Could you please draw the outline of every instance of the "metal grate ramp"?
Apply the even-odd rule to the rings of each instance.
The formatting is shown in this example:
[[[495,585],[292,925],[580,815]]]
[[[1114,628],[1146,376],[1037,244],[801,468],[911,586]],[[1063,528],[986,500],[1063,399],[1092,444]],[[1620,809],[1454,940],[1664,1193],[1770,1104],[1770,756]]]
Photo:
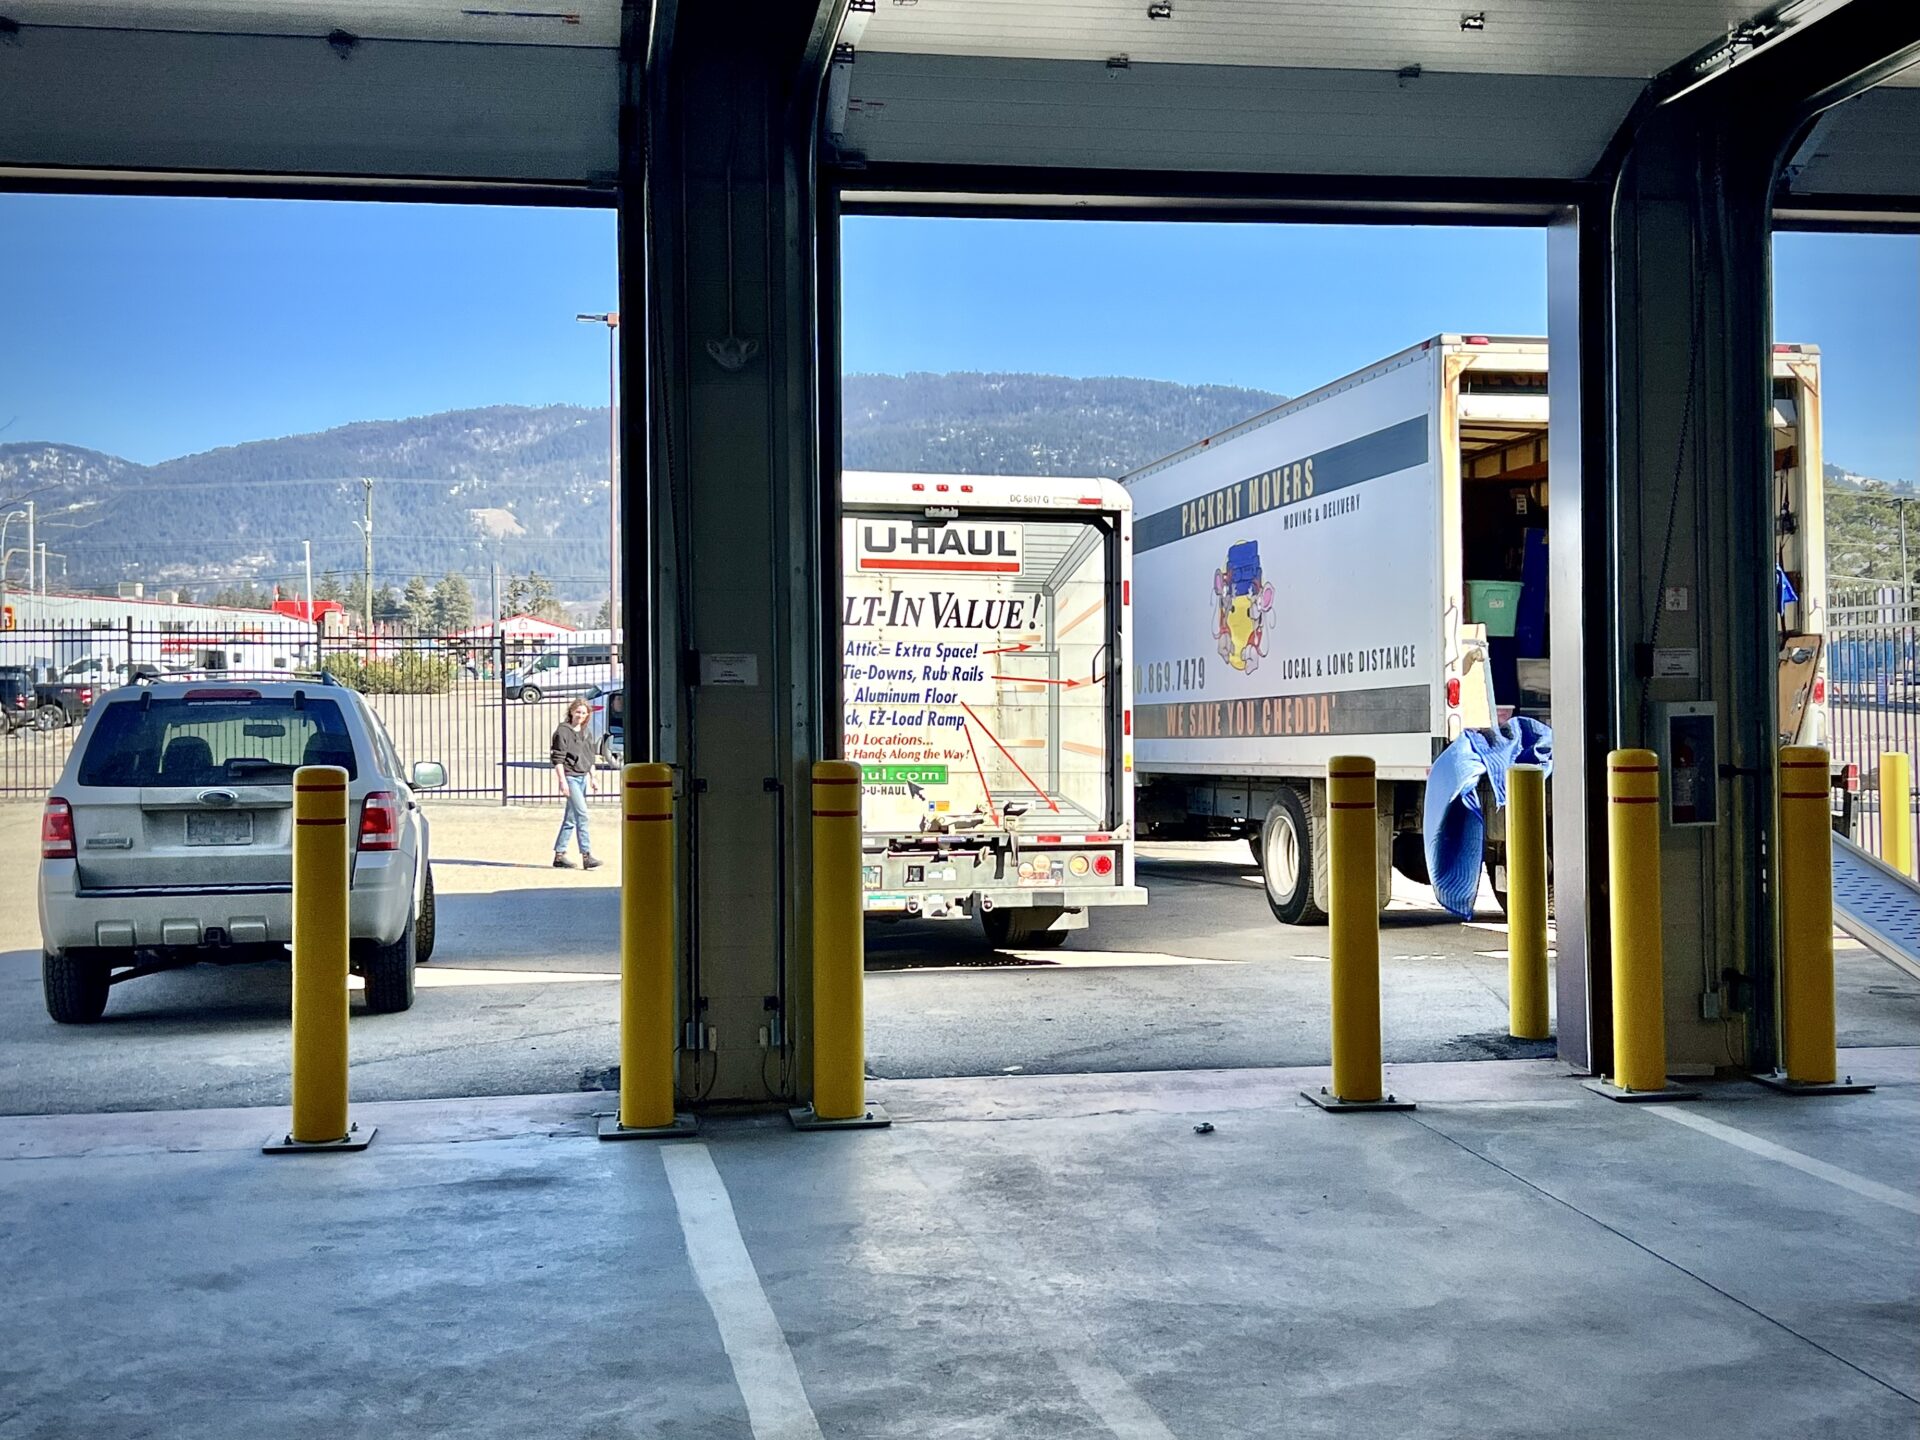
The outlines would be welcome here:
[[[1833,888],[1835,919],[1842,930],[1912,974],[1920,978],[1920,885],[1888,866],[1851,841],[1836,835],[1833,842]]]

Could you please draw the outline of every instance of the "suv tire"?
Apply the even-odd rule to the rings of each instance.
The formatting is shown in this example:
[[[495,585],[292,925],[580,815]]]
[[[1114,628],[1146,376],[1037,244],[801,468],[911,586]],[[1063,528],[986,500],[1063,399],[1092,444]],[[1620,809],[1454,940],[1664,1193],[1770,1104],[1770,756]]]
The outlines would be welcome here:
[[[354,966],[363,978],[368,1013],[380,1014],[404,1012],[412,1006],[415,993],[415,970],[418,958],[417,927],[410,916],[400,938],[389,944],[367,941],[355,942]]]
[[[430,962],[436,937],[436,904],[432,872],[429,865],[425,872],[420,910],[416,925],[416,963],[423,964]]]
[[[110,981],[110,967],[104,959],[83,953],[58,953],[43,950],[43,992],[46,1009],[53,1020],[62,1024],[90,1024],[100,1020],[107,1005]]]

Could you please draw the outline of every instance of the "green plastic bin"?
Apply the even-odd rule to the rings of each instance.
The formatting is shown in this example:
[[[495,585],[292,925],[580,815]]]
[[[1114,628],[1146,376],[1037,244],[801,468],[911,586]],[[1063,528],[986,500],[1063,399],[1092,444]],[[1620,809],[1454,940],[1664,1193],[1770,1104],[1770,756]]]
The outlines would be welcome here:
[[[1511,638],[1515,633],[1519,605],[1524,586],[1522,582],[1501,580],[1469,580],[1467,584],[1470,621],[1484,624],[1489,638]]]

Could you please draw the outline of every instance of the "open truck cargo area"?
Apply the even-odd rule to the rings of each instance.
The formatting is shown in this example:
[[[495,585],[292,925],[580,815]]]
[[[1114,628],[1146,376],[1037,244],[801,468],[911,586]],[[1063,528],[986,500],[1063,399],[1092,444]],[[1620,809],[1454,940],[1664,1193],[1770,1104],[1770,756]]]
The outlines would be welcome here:
[[[1380,898],[1386,904],[1393,869],[1427,883],[1422,831],[1427,773],[1441,752],[1465,733],[1523,715],[1550,724],[1547,344],[1532,338],[1441,334],[1124,477],[1134,504],[1139,619],[1135,668],[1139,819],[1143,835],[1246,837],[1252,842],[1275,916],[1287,924],[1324,921],[1327,905],[1325,763],[1339,753],[1371,755],[1379,773]],[[1825,737],[1818,354],[1812,347],[1778,346],[1774,357],[1776,505],[1780,532],[1781,739],[1820,744]],[[1504,820],[1483,783],[1489,877],[1504,904]]]
[[[1092,907],[1146,903],[1134,881],[1127,616],[1131,600],[1129,498],[1112,480],[851,473],[843,477],[843,754],[862,766],[863,875],[866,911],[875,917],[978,918],[990,943],[1049,946],[1085,925]]]

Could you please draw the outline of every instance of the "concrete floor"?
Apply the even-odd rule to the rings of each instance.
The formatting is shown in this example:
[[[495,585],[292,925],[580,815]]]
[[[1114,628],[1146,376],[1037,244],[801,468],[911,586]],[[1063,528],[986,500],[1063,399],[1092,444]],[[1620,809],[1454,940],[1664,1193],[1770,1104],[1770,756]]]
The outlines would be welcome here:
[[[872,1074],[890,1078],[1287,1066],[1326,1062],[1328,1025],[1327,931],[1274,924],[1243,844],[1144,846],[1140,877],[1152,893],[1149,907],[1101,913],[1060,952],[988,951],[972,922],[869,926],[868,1057]],[[352,1030],[353,1093],[369,1100],[542,1093],[606,1086],[617,1052],[617,870],[554,872],[548,863],[556,810],[441,803],[432,809],[441,939],[412,1011],[398,1015],[355,1014]],[[284,965],[200,968],[140,979],[116,990],[103,1025],[56,1027],[41,1006],[37,925],[32,885],[0,885],[0,1114],[285,1104],[290,974]],[[1388,1059],[1438,1061],[1542,1053],[1507,1039],[1505,933],[1489,897],[1470,926],[1445,918],[1422,889],[1403,882],[1383,925],[1383,1042]],[[1920,1045],[1920,982],[1849,942],[1838,953],[1838,1012],[1843,1045]],[[38,807],[0,804],[0,874],[33,873]],[[619,829],[605,818],[601,849],[614,856]]]
[[[886,1132],[797,1135],[776,1118],[708,1122],[698,1143],[605,1145],[588,1137],[596,1096],[358,1105],[379,1136],[363,1154],[266,1158],[256,1151],[285,1113],[237,1110],[0,1119],[0,1436],[388,1437],[1106,1437],[1654,1437],[1872,1440],[1920,1434],[1920,1051],[1849,1051],[1846,1068],[1883,1086],[1872,1096],[1796,1101],[1729,1081],[1693,1107],[1616,1106],[1583,1091],[1550,1061],[1396,1066],[1391,1084],[1422,1101],[1418,1113],[1327,1116],[1297,1099],[1323,1072],[1270,1070],[876,1083],[898,1122]]]

